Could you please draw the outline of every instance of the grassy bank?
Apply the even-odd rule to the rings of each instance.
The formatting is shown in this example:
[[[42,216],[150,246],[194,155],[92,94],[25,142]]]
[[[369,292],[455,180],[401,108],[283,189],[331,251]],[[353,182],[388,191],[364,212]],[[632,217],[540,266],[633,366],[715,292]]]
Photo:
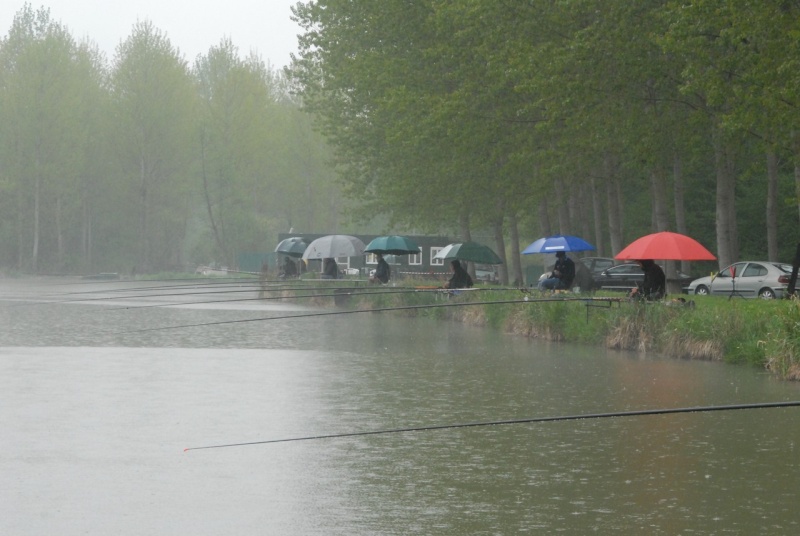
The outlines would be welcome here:
[[[678,302],[636,303],[625,301],[606,307],[602,304],[587,309],[586,303],[581,301],[528,302],[409,310],[395,313],[407,315],[422,315],[494,327],[510,334],[554,341],[565,341],[645,352],[654,352],[680,359],[718,360],[730,363],[743,363],[765,368],[783,379],[800,380],[800,300],[751,300],[696,296],[687,297],[695,304],[691,308]],[[421,292],[353,296],[350,307],[366,309],[413,305],[467,302],[486,302],[522,299],[525,295],[519,291],[476,292],[447,296],[440,293]],[[621,297],[613,293],[597,293],[598,297]]]

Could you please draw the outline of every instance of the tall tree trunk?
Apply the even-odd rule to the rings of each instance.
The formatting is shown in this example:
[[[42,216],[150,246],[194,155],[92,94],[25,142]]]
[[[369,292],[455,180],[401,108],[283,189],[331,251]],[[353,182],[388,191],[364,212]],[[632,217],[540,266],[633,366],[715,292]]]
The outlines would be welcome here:
[[[622,204],[617,185],[618,181],[613,163],[609,154],[604,161],[605,166],[606,182],[607,213],[608,217],[610,243],[612,256],[616,255],[623,248],[622,241]]]
[[[205,150],[205,139],[201,137],[201,171],[203,182],[203,188],[207,211],[216,246],[223,259],[227,259],[227,254],[224,242],[219,229],[213,210],[210,191],[207,178]]]
[[[509,277],[513,276],[513,284],[518,287],[523,286],[523,277],[521,263],[521,249],[519,239],[518,220],[516,212],[512,211],[509,215],[510,247],[511,251],[512,271]]]
[[[32,264],[32,272],[38,273],[39,240],[40,228],[40,192],[41,182],[37,169],[37,174],[35,179],[34,192],[34,212],[33,217],[34,221],[33,238],[32,256],[31,260]]]
[[[499,276],[500,282],[504,285],[508,285],[508,265],[505,250],[505,240],[503,230],[503,223],[504,219],[502,215],[504,211],[500,210],[499,212],[500,216],[494,219],[493,223],[494,239],[497,253],[504,263],[499,265]]]
[[[667,231],[669,227],[670,220],[667,205],[668,191],[666,170],[659,168],[655,168],[650,172],[651,182],[651,189],[653,200],[653,227],[656,232]],[[681,287],[677,280],[675,261],[665,261],[666,289],[667,293],[672,294],[681,294]]]
[[[683,234],[687,234],[686,214],[685,203],[685,190],[682,172],[682,159],[676,154],[673,158],[673,189],[675,218],[676,232]],[[688,274],[690,271],[690,265],[689,261],[681,261],[681,271]]]
[[[21,184],[18,189],[17,198],[18,205],[17,210],[17,270],[22,272],[24,267],[25,235],[24,230],[27,228],[25,224],[27,211],[25,205],[25,198]]]
[[[543,236],[551,236],[552,230],[549,214],[549,209],[548,205],[547,198],[543,196],[539,201],[538,218],[539,219],[540,231]]]
[[[462,212],[459,216],[459,235],[463,241],[472,241],[471,235],[469,214],[466,212]]]
[[[716,174],[716,222],[717,248],[719,267],[722,268],[732,263],[735,259],[734,241],[735,237],[735,218],[731,217],[735,213],[732,209],[735,199],[735,179],[731,160],[726,143],[718,132],[714,141],[714,150]]]
[[[86,242],[87,246],[86,251],[86,255],[85,257],[87,270],[92,270],[93,266],[93,230],[91,218],[89,217],[87,221],[86,232]]]
[[[667,201],[667,189],[665,173],[661,168],[651,170],[650,174],[651,184],[651,189],[653,200],[653,217],[654,231],[659,232],[669,230],[669,225],[670,221],[668,212]]]
[[[562,181],[557,181],[555,187],[559,233],[563,235],[569,233],[569,208],[565,199],[565,195]]]
[[[88,183],[88,179],[85,179],[82,188],[81,213],[81,257],[84,270],[91,271],[92,265],[91,238],[92,240],[91,231],[90,200]]]
[[[591,188],[594,230],[594,236],[596,251],[599,256],[603,256],[606,254],[604,246],[602,218],[602,204],[596,178],[592,176],[590,184]]]
[[[148,227],[148,219],[147,215],[148,209],[148,196],[147,173],[145,167],[145,160],[142,155],[140,158],[140,193],[139,250],[139,261],[142,266],[140,271],[148,272],[150,268],[149,266]]]
[[[794,166],[795,187],[796,193],[796,201],[798,209],[798,214],[799,222],[800,224],[800,162]]]
[[[580,219],[581,215],[580,213],[578,192],[573,188],[567,188],[565,194],[568,213],[568,226],[566,232],[561,234],[577,234],[577,231],[580,227]]]
[[[588,197],[589,195],[589,190],[584,187],[579,188],[577,196],[579,210],[578,219],[580,223],[581,237],[587,240],[591,235],[592,220],[591,217],[591,203]]]
[[[58,195],[56,199],[55,222],[57,238],[57,263],[59,271],[63,271],[65,267],[65,252],[62,219],[62,196]]]
[[[462,241],[472,241],[471,235],[469,214],[466,212],[462,212],[459,216],[459,231]],[[474,281],[475,278],[475,272],[473,263],[468,263],[467,269]]]
[[[778,160],[777,154],[773,151],[767,152],[767,184],[766,221],[768,260],[775,262],[779,261],[778,244]]]

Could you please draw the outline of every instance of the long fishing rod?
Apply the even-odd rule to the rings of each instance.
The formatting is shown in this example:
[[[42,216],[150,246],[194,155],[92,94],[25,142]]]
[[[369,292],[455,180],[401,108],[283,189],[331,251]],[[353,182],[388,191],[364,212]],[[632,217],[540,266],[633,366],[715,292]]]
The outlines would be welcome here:
[[[389,434],[463,428],[564,421],[613,418],[625,418],[629,417],[689,413],[792,407],[800,406],[800,401],[787,401],[785,402],[776,402],[724,405],[653,409],[570,415],[526,418],[505,420],[433,425],[424,426],[341,433],[267,440],[215,445],[185,448],[184,451],[236,447],[289,442],[293,442]]]
[[[391,291],[381,286],[329,286],[319,287],[306,285],[297,287],[285,286],[254,285],[238,285],[235,291],[227,288],[220,290],[205,290],[194,292],[172,292],[106,296],[98,297],[86,297],[87,294],[101,293],[106,294],[111,291],[99,291],[66,293],[62,296],[73,295],[79,296],[71,299],[51,299],[31,297],[19,297],[14,299],[29,300],[22,303],[14,303],[5,306],[10,307],[32,306],[46,304],[64,304],[144,298],[160,298],[176,296],[218,295],[257,292],[263,293],[270,292],[301,291],[326,291],[335,290],[345,295],[353,291],[359,291],[352,294],[389,293],[410,293],[426,291],[439,291],[446,290],[439,287],[391,287]],[[469,289],[457,289],[466,292],[514,291],[529,292],[524,287],[473,287]],[[139,292],[146,289],[122,289],[115,292]],[[171,304],[167,305],[181,305],[195,303],[216,303],[215,302],[190,302]],[[154,287],[150,290],[161,290],[161,287]],[[165,290],[178,290],[172,287]],[[237,300],[219,300],[223,301],[239,301]],[[199,288],[215,288],[211,286]]]
[[[222,321],[151,328],[117,332],[110,332],[110,334],[129,334],[154,331],[158,331],[229,324],[314,317],[363,313],[370,313],[392,311],[425,309],[451,307],[523,303],[547,303],[576,301],[587,302],[621,302],[621,298],[590,297],[586,298],[552,298],[530,299],[526,297],[522,299],[469,302],[455,302],[436,304],[427,304],[364,309],[328,311],[302,314]]]
[[[77,294],[84,295],[88,294],[111,293],[124,293],[129,292],[184,289],[235,288],[263,288],[265,285],[278,287],[267,281],[245,280],[241,279],[237,281],[227,281],[219,282],[213,281],[189,283],[183,283],[176,285],[164,285],[142,286],[121,288],[101,289],[85,291],[78,291],[63,293],[59,294],[64,296]]]
[[[217,281],[237,280],[242,281],[253,281],[254,279],[242,277],[207,276],[198,275],[194,277],[178,278],[150,279],[107,279],[68,281],[38,281],[44,286],[51,286],[55,287],[59,286],[98,285],[107,284],[132,283],[151,282],[149,283],[164,282],[195,281],[204,281],[202,280]],[[81,276],[60,276],[63,277],[83,277]]]
[[[262,288],[266,282],[259,282],[255,280],[241,278],[233,281],[213,281],[193,280],[193,283],[185,283],[178,285],[155,285],[145,286],[95,289],[89,290],[77,290],[69,292],[49,292],[41,294],[26,293],[15,296],[6,296],[2,299],[15,299],[19,300],[26,299],[33,299],[52,298],[66,296],[82,296],[94,294],[105,294],[116,293],[137,292],[153,290],[161,290],[203,288],[224,288],[239,287]],[[127,283],[142,283],[131,281]],[[115,285],[121,282],[115,281]]]
[[[51,297],[100,294],[128,293],[132,292],[153,291],[160,291],[180,289],[198,289],[221,288],[233,288],[237,287],[258,288],[262,284],[249,280],[243,280],[239,282],[232,281],[228,282],[207,282],[185,283],[177,285],[166,285],[144,286],[117,288],[110,288],[54,293],[47,293],[39,296],[44,298]]]
[[[150,290],[161,290],[161,287],[129,289],[121,289],[114,291],[98,291],[65,293],[60,295],[26,296],[7,296],[0,298],[0,301],[6,301],[15,302],[3,305],[7,307],[26,307],[53,304],[64,304],[144,298],[155,298],[175,296],[187,296],[211,294],[250,293],[264,291],[276,291],[280,289],[266,289],[257,285],[246,287],[239,285],[237,290],[228,289],[211,291],[158,293],[123,295],[118,293],[133,292],[138,292]],[[95,293],[107,294],[111,292],[118,292],[113,296],[94,297],[86,296]],[[71,299],[54,299],[59,296],[78,296]],[[293,290],[307,290],[314,287],[307,287]],[[168,288],[165,290],[177,290],[174,288]],[[213,285],[205,288],[215,288]]]
[[[290,300],[288,301],[329,297],[339,298],[344,297],[395,294],[420,293],[431,293],[448,294],[450,290],[437,288],[433,289],[421,288],[420,289],[408,288],[386,289],[382,288],[356,287],[358,291],[339,292],[329,293],[318,293],[305,295],[285,296],[272,296],[252,298],[238,298],[222,300],[216,300],[181,302],[164,303],[145,305],[136,305],[105,309],[104,311],[109,311],[150,308],[159,307],[170,307],[186,305],[202,305],[218,303],[233,303],[253,301]],[[526,289],[506,289],[509,290],[519,290],[526,293]],[[493,289],[475,289],[478,290],[495,290]]]
[[[256,289],[206,291],[187,293],[183,292],[179,292],[156,294],[141,294],[124,296],[100,297],[95,298],[89,297],[77,298],[65,300],[45,300],[39,299],[36,301],[30,301],[23,303],[14,303],[9,306],[29,306],[47,304],[65,304],[116,300],[125,299],[148,298],[154,298],[176,296],[200,295],[213,294],[254,293]],[[31,300],[35,298],[25,298]]]
[[[26,305],[53,304],[51,303],[64,304],[80,302],[103,301],[126,299],[145,298],[155,298],[175,296],[186,296],[216,294],[226,294],[261,291],[273,291],[296,290],[308,291],[309,290],[322,290],[341,289],[345,290],[356,289],[365,289],[370,288],[365,286],[361,287],[344,287],[340,286],[328,287],[315,287],[311,286],[291,287],[277,287],[261,286],[255,284],[242,289],[243,285],[239,285],[239,290],[208,290],[192,292],[149,293],[145,294],[105,296],[96,298],[88,297],[79,297],[67,300],[42,300],[15,305],[19,306]],[[75,295],[82,296],[95,293],[95,291],[88,292],[65,293],[61,295]],[[145,289],[123,289],[116,292],[138,292]],[[19,299],[34,299],[34,297],[18,298]],[[96,291],[98,293],[107,293],[110,291]],[[159,290],[161,287],[153,287],[152,290]],[[177,290],[173,288],[167,288],[167,290]],[[47,298],[46,294],[43,298]]]

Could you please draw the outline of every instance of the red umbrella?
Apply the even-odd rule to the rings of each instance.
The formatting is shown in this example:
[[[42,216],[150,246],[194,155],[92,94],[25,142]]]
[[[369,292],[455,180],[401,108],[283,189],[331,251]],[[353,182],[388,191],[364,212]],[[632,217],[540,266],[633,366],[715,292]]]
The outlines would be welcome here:
[[[704,260],[716,260],[715,256],[702,245],[691,237],[682,234],[665,231],[644,236],[634,241],[616,255],[614,259],[623,260],[640,260],[644,259],[693,261]]]

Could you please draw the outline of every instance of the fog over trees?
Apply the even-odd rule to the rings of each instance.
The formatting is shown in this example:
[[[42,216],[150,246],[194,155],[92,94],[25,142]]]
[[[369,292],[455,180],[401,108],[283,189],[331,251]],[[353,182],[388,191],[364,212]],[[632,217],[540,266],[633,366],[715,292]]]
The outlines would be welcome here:
[[[792,1],[584,0],[512,2],[413,0],[323,0],[298,3],[293,10],[301,29],[299,52],[285,71],[276,71],[255,55],[244,56],[225,38],[189,64],[164,32],[147,21],[137,23],[111,59],[103,56],[91,42],[78,42],[45,9],[22,8],[0,44],[0,268],[47,273],[181,269],[211,259],[233,264],[239,252],[271,251],[280,232],[335,233],[344,229],[445,234],[488,243],[505,259],[503,279],[522,280],[519,250],[537,237],[556,233],[580,235],[596,245],[598,254],[611,256],[640,235],[668,229],[696,237],[718,255],[720,266],[744,258],[790,261],[800,236],[800,148],[800,3]]]
[[[330,151],[290,92],[284,75],[265,64],[257,54],[242,58],[234,43],[224,39],[189,65],[163,31],[146,21],[136,23],[109,61],[91,42],[77,42],[47,10],[24,7],[0,43],[0,268],[37,273],[147,272],[180,269],[213,260],[233,266],[239,253],[272,251],[278,232],[339,228],[343,208],[330,163]]]

